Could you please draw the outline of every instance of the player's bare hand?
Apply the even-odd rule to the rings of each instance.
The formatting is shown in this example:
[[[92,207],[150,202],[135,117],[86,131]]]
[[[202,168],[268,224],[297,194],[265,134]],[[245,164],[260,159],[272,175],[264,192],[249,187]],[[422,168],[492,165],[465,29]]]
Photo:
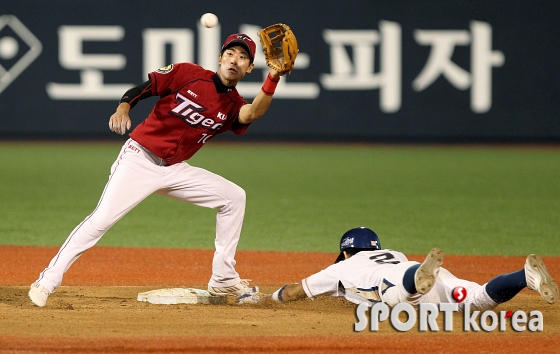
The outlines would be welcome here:
[[[109,126],[110,130],[119,134],[124,135],[131,127],[131,120],[128,113],[131,107],[126,103],[121,103],[114,114],[110,117]]]

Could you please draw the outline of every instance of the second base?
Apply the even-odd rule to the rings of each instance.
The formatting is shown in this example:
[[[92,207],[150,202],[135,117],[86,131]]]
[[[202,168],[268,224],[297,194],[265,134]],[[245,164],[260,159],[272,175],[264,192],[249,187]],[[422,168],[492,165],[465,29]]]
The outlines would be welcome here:
[[[146,302],[153,304],[163,304],[167,305],[176,304],[196,304],[200,303],[205,304],[227,304],[227,296],[216,296],[212,295],[206,290],[191,288],[166,288],[162,289],[154,290],[138,294],[137,301]]]

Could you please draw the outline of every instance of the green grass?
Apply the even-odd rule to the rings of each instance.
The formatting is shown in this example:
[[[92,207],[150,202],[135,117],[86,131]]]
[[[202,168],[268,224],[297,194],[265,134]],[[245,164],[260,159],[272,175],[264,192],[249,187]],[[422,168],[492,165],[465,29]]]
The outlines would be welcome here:
[[[243,187],[247,193],[247,210],[239,249],[336,252],[338,240],[344,231],[355,226],[369,226],[380,235],[383,247],[397,249],[406,253],[424,253],[436,246],[451,254],[525,255],[529,253],[560,256],[558,232],[560,228],[560,148],[468,146],[399,146],[327,144],[238,144],[209,144],[188,162],[219,174]],[[29,245],[61,245],[73,228],[95,208],[120,147],[119,143],[17,143],[0,143],[0,244]],[[215,211],[181,203],[155,195],[144,201],[116,224],[100,241],[99,245],[159,247],[212,248],[215,228]]]

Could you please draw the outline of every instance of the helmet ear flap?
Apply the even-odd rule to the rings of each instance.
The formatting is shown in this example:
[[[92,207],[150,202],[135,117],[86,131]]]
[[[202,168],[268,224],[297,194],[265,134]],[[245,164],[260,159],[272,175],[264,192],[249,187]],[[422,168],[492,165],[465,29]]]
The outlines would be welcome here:
[[[341,252],[337,258],[334,263],[337,263],[345,259],[344,252]]]

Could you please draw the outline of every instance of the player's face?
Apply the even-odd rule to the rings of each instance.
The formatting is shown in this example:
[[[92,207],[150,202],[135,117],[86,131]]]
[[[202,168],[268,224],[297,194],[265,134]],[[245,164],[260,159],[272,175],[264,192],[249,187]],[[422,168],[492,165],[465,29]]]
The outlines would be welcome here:
[[[218,74],[225,85],[230,86],[236,85],[238,81],[244,77],[246,73],[250,73],[254,67],[254,63],[251,63],[249,55],[244,47],[240,46],[232,46],[224,51],[222,55],[219,58],[219,65]]]

